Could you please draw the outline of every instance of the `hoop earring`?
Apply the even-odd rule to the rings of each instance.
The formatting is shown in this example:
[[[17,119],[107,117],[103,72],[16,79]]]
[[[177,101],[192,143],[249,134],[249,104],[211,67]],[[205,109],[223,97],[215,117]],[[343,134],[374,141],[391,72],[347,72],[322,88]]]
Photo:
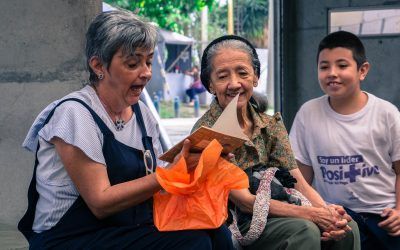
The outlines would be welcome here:
[[[258,86],[258,82],[254,82],[253,86],[256,87]]]
[[[99,80],[103,80],[104,78],[104,74],[103,73],[99,73],[97,76]]]

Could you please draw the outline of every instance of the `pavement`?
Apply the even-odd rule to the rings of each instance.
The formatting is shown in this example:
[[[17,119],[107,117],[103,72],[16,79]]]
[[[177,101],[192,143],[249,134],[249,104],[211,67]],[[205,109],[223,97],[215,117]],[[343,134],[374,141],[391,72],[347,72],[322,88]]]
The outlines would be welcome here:
[[[171,141],[172,145],[176,144],[182,140],[188,135],[189,135],[192,128],[195,123],[199,118],[173,118],[171,119],[161,119],[161,124],[165,129]]]

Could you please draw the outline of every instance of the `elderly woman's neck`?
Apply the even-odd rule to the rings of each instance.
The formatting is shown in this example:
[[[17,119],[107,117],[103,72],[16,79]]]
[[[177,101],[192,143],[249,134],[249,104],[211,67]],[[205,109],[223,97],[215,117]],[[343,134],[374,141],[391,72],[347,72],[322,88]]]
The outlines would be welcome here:
[[[240,126],[243,130],[244,134],[245,133],[250,139],[253,133],[253,121],[250,113],[246,106],[244,108],[237,110],[238,121]]]

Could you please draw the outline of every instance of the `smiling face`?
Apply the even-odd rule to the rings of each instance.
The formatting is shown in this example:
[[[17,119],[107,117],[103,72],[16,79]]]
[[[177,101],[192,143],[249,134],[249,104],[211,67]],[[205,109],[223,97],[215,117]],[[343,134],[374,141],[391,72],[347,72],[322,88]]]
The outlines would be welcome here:
[[[365,63],[357,70],[357,64],[353,57],[352,51],[348,49],[340,47],[331,49],[324,49],[320,52],[318,60],[318,79],[322,90],[333,100],[347,100],[361,94],[360,82],[365,79],[369,68],[369,64]]]
[[[139,101],[139,97],[143,89],[152,76],[152,69],[153,51],[138,48],[133,55],[126,55],[122,53],[122,49],[119,49],[114,55],[108,68],[109,69],[104,69],[104,79],[102,83],[106,85],[108,90],[125,105],[128,106],[135,104]]]
[[[238,102],[238,109],[242,109],[247,107],[247,104],[253,93],[253,86],[257,86],[258,79],[255,73],[251,62],[250,55],[244,51],[236,49],[222,48],[215,55],[212,60],[212,65],[210,90],[215,93],[221,107],[224,109],[237,94],[240,94]]]

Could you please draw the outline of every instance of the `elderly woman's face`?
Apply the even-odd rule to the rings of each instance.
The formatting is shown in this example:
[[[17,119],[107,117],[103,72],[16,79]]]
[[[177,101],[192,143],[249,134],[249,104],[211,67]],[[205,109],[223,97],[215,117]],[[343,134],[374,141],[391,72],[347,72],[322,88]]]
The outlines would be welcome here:
[[[234,97],[238,94],[240,94],[238,102],[238,110],[247,107],[247,104],[253,93],[253,86],[256,86],[258,79],[253,68],[250,57],[247,53],[241,50],[228,49],[220,49],[215,55],[212,62],[211,82],[210,87],[215,93],[219,103],[222,108],[225,108]]]
[[[143,89],[151,77],[152,73],[153,50],[147,50],[138,48],[133,55],[124,55],[121,48],[115,53],[111,61],[109,68],[106,72],[105,79],[106,84],[110,84],[112,88],[116,93],[118,98],[122,98],[127,105],[131,105],[136,103],[139,101],[139,97]]]

